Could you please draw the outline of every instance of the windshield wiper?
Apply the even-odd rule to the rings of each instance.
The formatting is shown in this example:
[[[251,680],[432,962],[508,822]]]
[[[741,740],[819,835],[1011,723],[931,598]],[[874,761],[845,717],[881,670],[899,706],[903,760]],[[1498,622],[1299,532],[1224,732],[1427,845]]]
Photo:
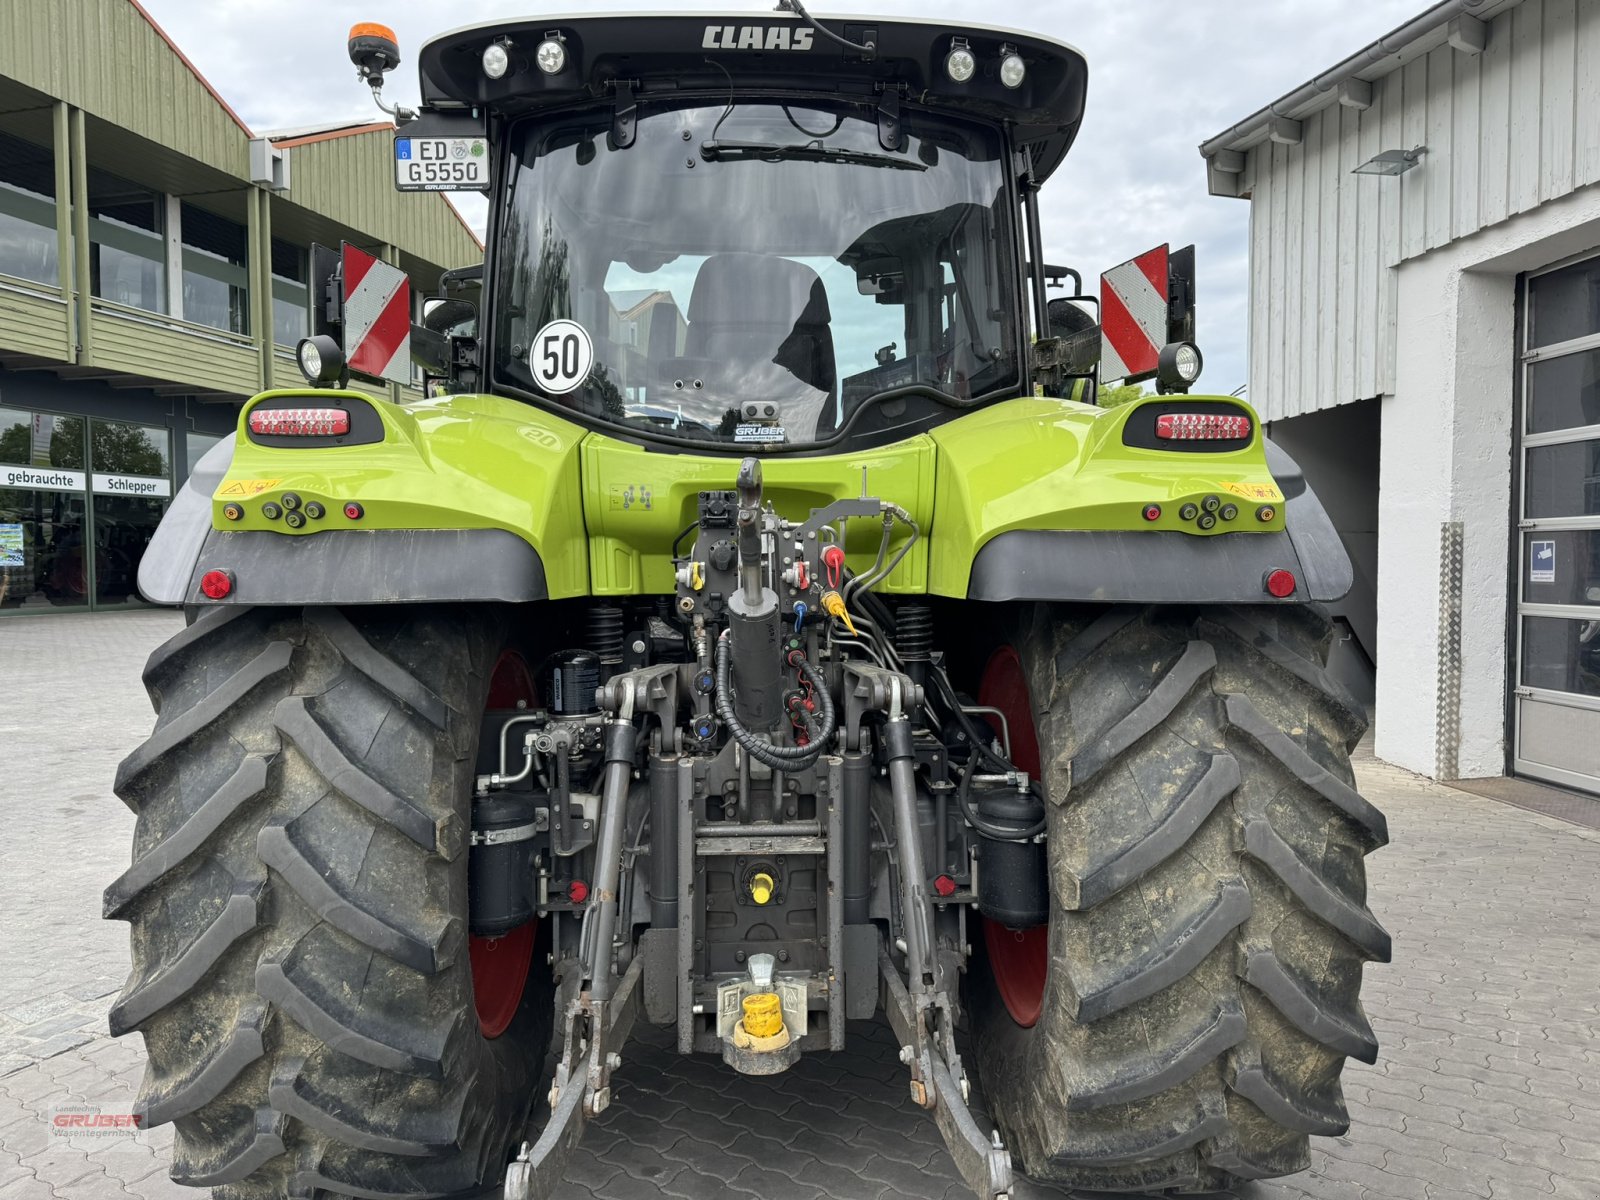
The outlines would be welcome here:
[[[921,162],[889,155],[829,146],[819,139],[811,142],[789,144],[733,141],[728,142],[708,141],[702,144],[700,152],[705,161],[801,161],[856,165],[905,170],[924,171],[928,168]]]

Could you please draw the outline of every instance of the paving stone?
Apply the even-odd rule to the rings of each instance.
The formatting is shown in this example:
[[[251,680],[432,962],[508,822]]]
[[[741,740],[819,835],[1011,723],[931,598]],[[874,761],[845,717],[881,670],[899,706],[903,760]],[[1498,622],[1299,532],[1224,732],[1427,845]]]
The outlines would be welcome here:
[[[14,1180],[8,1184],[0,1187],[0,1200],[55,1200],[55,1193],[50,1185],[30,1175]]]

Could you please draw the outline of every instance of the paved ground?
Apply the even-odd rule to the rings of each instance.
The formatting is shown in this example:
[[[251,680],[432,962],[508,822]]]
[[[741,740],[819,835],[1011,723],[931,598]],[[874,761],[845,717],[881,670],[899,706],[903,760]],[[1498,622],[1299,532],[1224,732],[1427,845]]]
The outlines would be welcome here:
[[[1249,1200],[1522,1200],[1549,1195],[1568,1200],[1600,1199],[1600,833],[1429,783],[1366,758],[1357,765],[1364,792],[1389,813],[1393,845],[1372,858],[1371,906],[1395,935],[1395,963],[1371,969],[1366,1006],[1384,1047],[1376,1067],[1352,1063],[1345,1077],[1354,1126],[1347,1138],[1315,1139],[1311,1172],[1244,1191]],[[99,920],[101,888],[125,867],[133,820],[108,789],[117,760],[146,733],[151,716],[137,676],[147,650],[179,626],[169,613],[0,619],[0,964],[0,1191],[0,1200],[194,1200],[164,1177],[170,1129],[92,1138],[51,1136],[51,1115],[74,1104],[124,1112],[137,1092],[141,1054],[136,1038],[116,1043],[105,1035],[105,1012],[127,969],[126,926]],[[655,1037],[630,1049],[611,1110],[592,1129],[573,1160],[559,1200],[627,1200],[654,1196],[878,1200],[963,1196],[931,1122],[910,1106],[891,1037],[879,1026],[863,1024],[844,1055],[812,1055],[788,1075],[767,1083],[735,1077],[710,1060],[679,1060]]]

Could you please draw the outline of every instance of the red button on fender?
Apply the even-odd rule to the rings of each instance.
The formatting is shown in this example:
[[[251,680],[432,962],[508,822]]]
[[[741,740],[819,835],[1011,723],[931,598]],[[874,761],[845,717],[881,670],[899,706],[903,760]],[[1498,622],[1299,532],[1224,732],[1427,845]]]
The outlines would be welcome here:
[[[208,599],[219,600],[225,598],[231,593],[233,585],[233,577],[229,571],[214,568],[203,575],[200,584],[200,590]]]
[[[1293,595],[1297,586],[1297,580],[1293,573],[1282,568],[1269,571],[1264,578],[1263,582],[1264,590],[1276,598],[1282,599]]]

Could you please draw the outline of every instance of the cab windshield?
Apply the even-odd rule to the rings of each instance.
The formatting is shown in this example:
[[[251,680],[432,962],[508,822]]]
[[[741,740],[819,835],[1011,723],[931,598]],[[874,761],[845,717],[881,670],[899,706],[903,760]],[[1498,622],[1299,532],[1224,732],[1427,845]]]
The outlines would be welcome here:
[[[864,406],[937,416],[1018,381],[1014,247],[998,133],[911,112],[900,149],[882,149],[875,110],[860,104],[740,102],[646,110],[631,147],[615,148],[610,111],[562,124],[526,123],[513,136],[510,187],[496,246],[494,361],[497,381],[600,421],[657,437],[780,447],[831,441]]]

